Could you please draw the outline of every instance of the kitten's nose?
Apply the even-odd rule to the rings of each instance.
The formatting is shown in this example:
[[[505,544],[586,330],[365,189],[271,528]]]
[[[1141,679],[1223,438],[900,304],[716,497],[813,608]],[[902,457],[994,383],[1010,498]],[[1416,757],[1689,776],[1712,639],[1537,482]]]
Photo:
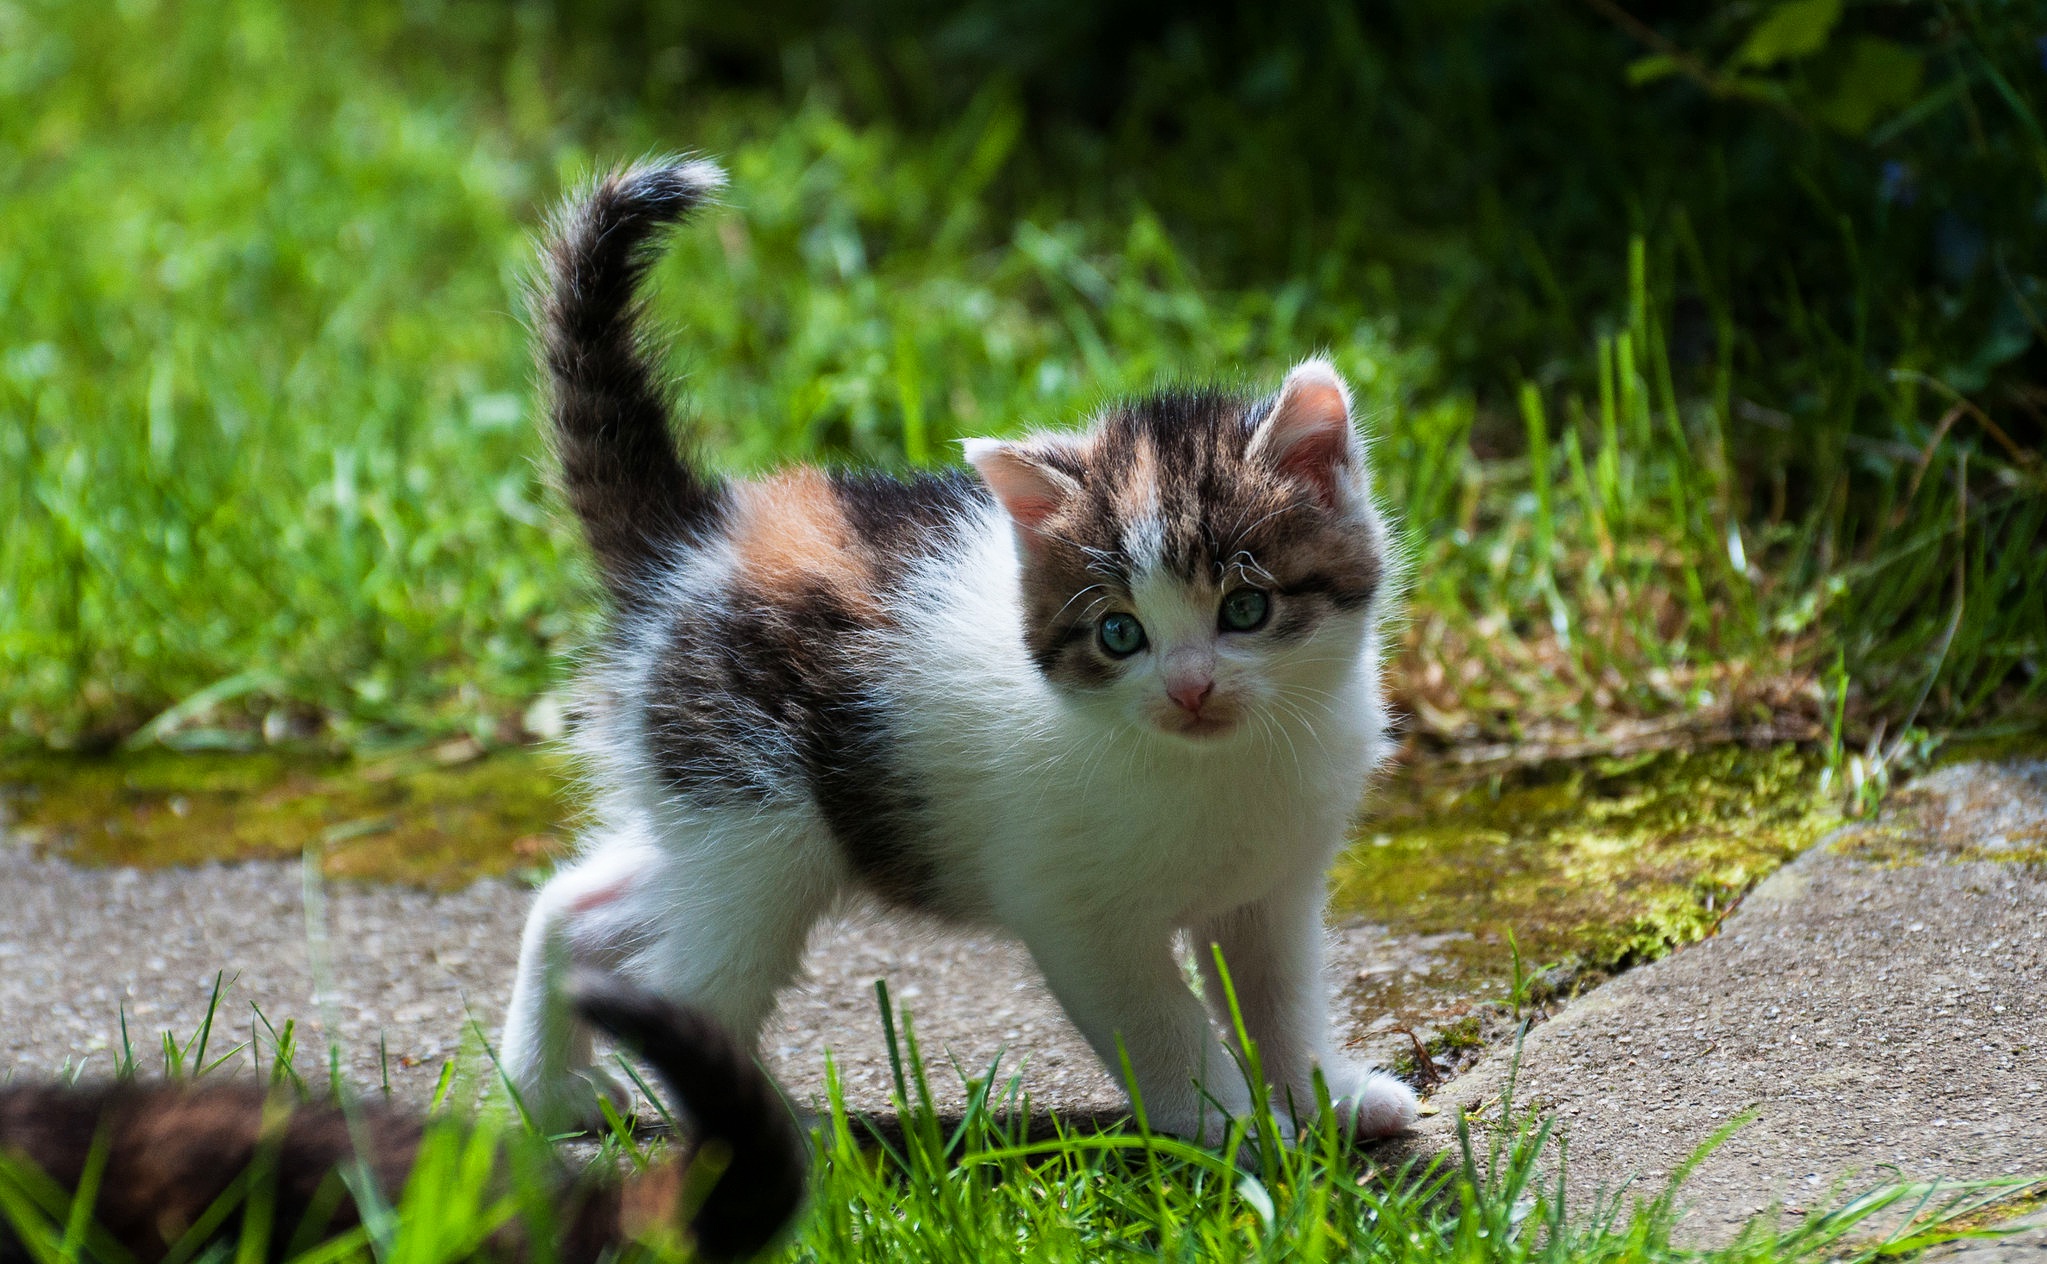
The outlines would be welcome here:
[[[1189,677],[1168,682],[1166,691],[1171,699],[1179,706],[1190,713],[1198,713],[1205,701],[1213,691],[1213,680],[1205,677]]]

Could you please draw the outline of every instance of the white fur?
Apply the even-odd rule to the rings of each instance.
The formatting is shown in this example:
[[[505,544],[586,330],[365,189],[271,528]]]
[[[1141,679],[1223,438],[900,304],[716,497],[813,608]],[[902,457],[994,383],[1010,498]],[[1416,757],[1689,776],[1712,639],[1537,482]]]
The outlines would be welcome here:
[[[1176,930],[1191,931],[1213,1004],[1223,997],[1206,945],[1222,946],[1245,1020],[1280,1105],[1312,1110],[1315,1067],[1356,1129],[1377,1136],[1413,1120],[1414,1096],[1399,1082],[1344,1061],[1331,1046],[1322,980],[1324,876],[1382,740],[1378,629],[1369,615],[1336,616],[1291,648],[1216,634],[1214,606],[1167,580],[1139,579],[1133,596],[1152,645],[1113,686],[1083,698],[1053,686],[1028,658],[1020,624],[1019,550],[1010,519],[994,508],[967,525],[968,546],[925,565],[898,613],[901,628],[876,642],[900,767],[914,771],[942,859],[940,877],[950,912],[1008,930],[1028,948],[1066,1012],[1112,1071],[1126,1052],[1151,1123],[1163,1130],[1214,1139],[1223,1125],[1208,1099],[1236,1114],[1252,1100],[1211,1015],[1188,988],[1170,949]],[[798,785],[780,786],[763,807],[710,809],[674,800],[655,777],[638,709],[624,704],[585,729],[604,798],[584,855],[541,891],[526,932],[504,1044],[505,1068],[532,1114],[550,1128],[590,1114],[589,1045],[562,1009],[557,972],[569,957],[605,960],[655,989],[706,1008],[751,1041],[794,973],[809,930],[851,880],[818,810]],[[1162,671],[1196,655],[1215,678],[1214,706],[1238,720],[1229,732],[1195,739],[1170,731]],[[676,600],[715,600],[731,563],[716,552],[693,557],[674,580]],[[630,655],[598,673],[598,693],[644,697],[650,661]],[[1354,489],[1370,520],[1368,492]]]
[[[910,767],[920,768],[942,833],[958,848],[953,859],[995,923],[1022,939],[1072,1020],[1110,1067],[1117,1067],[1119,1033],[1152,1122],[1169,1130],[1213,1136],[1216,1122],[1195,1085],[1233,1112],[1248,1104],[1245,1087],[1170,957],[1173,931],[1190,929],[1208,971],[1207,942],[1220,942],[1273,1087],[1310,1106],[1312,1068],[1321,1064],[1336,1098],[1356,1097],[1370,1082],[1329,1048],[1322,975],[1324,872],[1341,842],[1357,791],[1378,755],[1381,723],[1375,630],[1335,619],[1305,644],[1278,653],[1214,636],[1213,606],[1186,602],[1177,583],[1139,582],[1135,609],[1153,642],[1143,661],[1098,697],[1078,700],[1050,685],[1026,656],[1018,619],[1018,567],[1005,522],[990,519],[971,553],[934,564],[902,645],[919,652],[899,665],[891,698]],[[1236,700],[1248,713],[1231,734],[1192,741],[1160,729],[1162,663],[1174,653],[1203,644],[1216,655],[1216,701]]]

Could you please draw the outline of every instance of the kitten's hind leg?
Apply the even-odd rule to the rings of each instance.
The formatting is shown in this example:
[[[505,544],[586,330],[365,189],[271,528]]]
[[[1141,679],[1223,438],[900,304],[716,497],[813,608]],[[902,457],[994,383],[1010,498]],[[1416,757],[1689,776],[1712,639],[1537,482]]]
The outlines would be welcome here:
[[[504,1068],[530,1118],[547,1132],[600,1123],[599,1093],[622,1106],[627,1097],[607,1070],[592,1064],[590,1035],[568,1009],[562,988],[570,965],[590,965],[617,971],[661,996],[709,1012],[743,1047],[751,1049],[782,988],[794,979],[810,929],[842,889],[842,864],[823,824],[805,809],[672,807],[658,840],[621,832],[604,841],[542,888],[527,922],[503,1043]]]
[[[645,929],[620,967],[624,973],[665,998],[709,1012],[744,1048],[753,1048],[782,991],[796,978],[811,929],[838,898],[845,881],[842,861],[826,827],[808,807],[691,809],[669,834],[688,843],[663,850],[660,866],[634,898],[642,907]]]
[[[599,1093],[623,1108],[626,1100],[613,1077],[592,1067],[592,1034],[570,1009],[563,990],[568,973],[574,964],[615,965],[618,951],[605,942],[603,913],[613,910],[656,865],[653,849],[620,837],[598,843],[583,859],[555,875],[536,896],[526,922],[499,1054],[502,1070],[530,1121],[545,1133],[600,1124]]]

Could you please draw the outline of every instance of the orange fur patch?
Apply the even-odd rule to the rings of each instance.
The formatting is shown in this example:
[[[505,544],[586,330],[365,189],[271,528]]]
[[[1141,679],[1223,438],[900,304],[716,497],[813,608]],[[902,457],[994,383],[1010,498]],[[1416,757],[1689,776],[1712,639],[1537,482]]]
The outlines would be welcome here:
[[[584,913],[611,903],[624,894],[632,886],[632,878],[619,879],[594,889],[578,894],[569,903],[569,912],[574,913]]]
[[[846,518],[830,481],[816,469],[798,468],[736,488],[737,514],[731,537],[745,574],[767,592],[792,595],[819,585],[833,587],[854,604],[871,603],[871,566]]]
[[[647,1170],[624,1185],[620,1192],[618,1220],[621,1235],[632,1242],[653,1239],[671,1244],[677,1226],[685,1221],[682,1199],[685,1192],[688,1165],[673,1163]]]

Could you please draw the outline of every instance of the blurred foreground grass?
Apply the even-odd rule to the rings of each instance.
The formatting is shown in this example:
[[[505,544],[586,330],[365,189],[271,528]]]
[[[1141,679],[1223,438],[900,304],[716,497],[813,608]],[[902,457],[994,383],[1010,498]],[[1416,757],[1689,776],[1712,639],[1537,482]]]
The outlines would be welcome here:
[[[1137,1255],[1171,1260],[1503,1264],[1878,1264],[1957,1238],[1984,1237],[1983,1221],[2023,1206],[2040,1181],[2023,1177],[1829,1190],[1808,1207],[1759,1206],[1729,1242],[1704,1248],[1678,1235],[1681,1186],[1700,1160],[1751,1118],[1736,1116],[1661,1186],[1577,1191],[1556,1122],[1507,1097],[1480,1104],[1435,1142],[1355,1143],[1325,1109],[1297,1132],[1267,1104],[1232,1122],[1216,1150],[1151,1132],[1142,1122],[1059,1118],[1036,1110],[1010,1067],[926,1064],[909,1019],[878,990],[896,1087],[889,1119],[852,1114],[829,1069],[822,1112],[809,1136],[809,1196],[781,1241],[758,1258],[838,1264],[936,1260],[1085,1261]],[[444,1069],[409,1177],[335,1237],[310,1232],[277,1257],[298,1264],[495,1259],[505,1241],[553,1245],[567,1236],[560,1190],[573,1162],[586,1180],[629,1179],[653,1165],[700,1161],[673,1133],[650,1135],[615,1116],[570,1157],[525,1125],[490,1069],[477,1031]],[[287,1018],[208,1060],[238,1001],[217,985],[198,1033],[163,1030],[156,1045],[167,1080],[219,1080],[254,1068],[285,1103],[325,1097],[316,1060],[340,1063],[341,1051],[319,1047],[318,1028]],[[73,1197],[11,1153],[0,1153],[0,1227],[21,1239],[24,1259],[101,1258],[120,1251],[85,1195]],[[256,1257],[271,1234],[270,1174],[258,1166],[175,1249],[197,1258]],[[626,1264],[678,1264],[703,1258],[674,1226],[642,1217],[637,1236],[603,1255]],[[956,1073],[966,1083],[966,1110],[941,1115],[931,1086]],[[118,1074],[134,1079],[159,1056],[123,1040]],[[715,1187],[693,1179],[692,1195]]]
[[[696,92],[681,111],[609,96],[535,24],[510,21],[500,44],[413,48],[397,7],[280,6],[267,0],[94,6],[0,3],[0,522],[0,734],[13,743],[92,748],[127,739],[194,747],[306,741],[362,752],[463,735],[488,746],[554,730],[545,695],[594,616],[573,536],[546,496],[519,298],[531,229],[560,190],[596,163],[681,146],[719,155],[735,175],[728,203],[682,234],[663,272],[658,314],[681,330],[677,359],[716,459],[742,469],[795,457],[910,465],[949,461],[954,437],[1075,420],[1103,398],[1172,378],[1274,379],[1295,358],[1326,347],[1358,386],[1387,496],[1406,529],[1415,585],[1394,686],[1418,733],[1440,740],[1564,747],[1589,731],[1633,747],[1728,736],[1806,739],[1883,722],[1977,723],[2039,697],[2047,595],[2047,478],[2037,454],[1992,442],[1973,404],[1904,365],[1875,372],[1855,345],[1808,365],[1842,425],[1784,436],[1823,477],[1787,488],[1747,438],[1772,410],[1729,389],[1730,327],[1701,364],[1672,362],[1668,286],[1618,225],[1616,319],[1584,330],[1584,370],[1526,387],[1515,412],[1489,414],[1399,330],[1402,312],[1360,292],[1333,250],[1261,286],[1217,285],[1146,205],[1045,196],[1019,212],[986,193],[1020,146],[1022,107],[997,88],[936,129],[850,116],[826,82],[788,93]]]

